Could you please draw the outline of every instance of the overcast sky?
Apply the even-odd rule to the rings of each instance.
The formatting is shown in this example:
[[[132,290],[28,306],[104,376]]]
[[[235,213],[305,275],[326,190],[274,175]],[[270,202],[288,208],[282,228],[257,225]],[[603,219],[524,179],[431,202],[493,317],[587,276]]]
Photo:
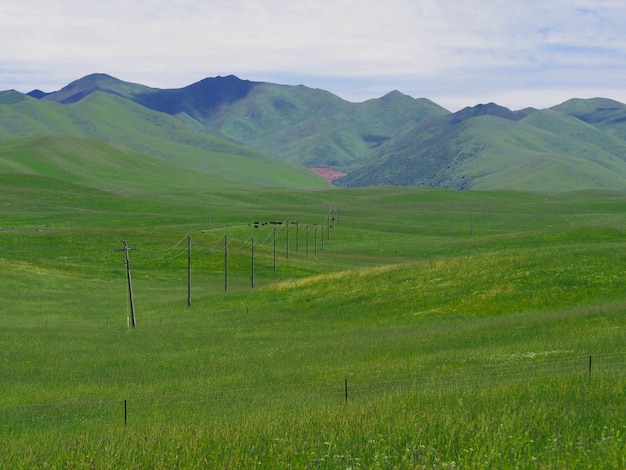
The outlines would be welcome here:
[[[425,96],[452,111],[480,103],[494,102],[515,109],[531,106],[541,108],[553,106],[573,97],[586,98],[600,96],[626,102],[626,1],[616,0],[159,0],[0,0],[0,89],[55,91],[74,80],[91,73],[104,72],[123,80],[160,88],[179,88],[209,77],[234,74],[244,79],[325,89],[349,101],[364,101],[397,90],[416,98]]]

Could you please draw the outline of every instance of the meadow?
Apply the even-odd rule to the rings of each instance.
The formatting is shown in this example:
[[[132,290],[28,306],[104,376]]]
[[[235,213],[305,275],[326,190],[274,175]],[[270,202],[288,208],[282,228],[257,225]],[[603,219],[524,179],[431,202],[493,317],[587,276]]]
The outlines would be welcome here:
[[[1,178],[0,227],[1,317],[0,468],[621,468],[626,466],[626,426],[623,407],[626,397],[625,194],[617,192],[534,193],[505,191],[467,192],[401,188],[336,189],[303,191],[224,187],[220,191],[113,194],[36,178],[37,185],[12,178]],[[128,242],[136,327],[129,326],[130,303],[122,239]]]

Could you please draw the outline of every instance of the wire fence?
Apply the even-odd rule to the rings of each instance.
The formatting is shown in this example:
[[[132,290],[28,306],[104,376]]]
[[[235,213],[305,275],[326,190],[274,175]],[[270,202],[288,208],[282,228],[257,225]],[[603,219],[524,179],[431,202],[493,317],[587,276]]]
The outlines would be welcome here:
[[[434,368],[420,368],[416,372],[401,374],[364,375],[350,374],[335,377],[331,380],[260,385],[251,384],[229,387],[217,387],[201,392],[142,395],[139,391],[131,397],[102,400],[81,400],[52,403],[37,403],[0,406],[1,430],[6,433],[18,432],[22,430],[81,425],[120,425],[135,422],[148,423],[154,421],[193,422],[211,417],[279,408],[305,409],[317,405],[336,405],[352,403],[369,403],[388,396],[402,397],[404,393],[412,395],[439,393],[453,393],[465,390],[487,390],[503,386],[512,388],[521,382],[530,385],[545,380],[575,380],[577,384],[585,381],[592,388],[595,380],[605,380],[623,385],[626,378],[626,351],[586,356],[569,354],[552,357],[524,355],[505,359],[498,363],[469,366],[441,366]]]

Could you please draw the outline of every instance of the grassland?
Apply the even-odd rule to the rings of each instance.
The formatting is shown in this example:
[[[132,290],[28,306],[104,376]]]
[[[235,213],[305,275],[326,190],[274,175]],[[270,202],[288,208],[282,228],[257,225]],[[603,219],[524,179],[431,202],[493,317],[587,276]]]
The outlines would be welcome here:
[[[63,183],[39,175],[0,177],[0,252],[2,333],[0,407],[0,468],[624,468],[626,447],[623,405],[626,393],[624,219],[626,195],[616,192],[536,193],[502,192],[463,192],[398,188],[306,191],[221,187],[187,193],[176,190],[128,193]],[[122,239],[128,239],[137,328],[128,328],[129,305]],[[191,302],[188,306],[187,255],[191,253]],[[255,251],[255,286],[251,287],[253,236]],[[225,244],[228,258],[228,293],[225,289]]]

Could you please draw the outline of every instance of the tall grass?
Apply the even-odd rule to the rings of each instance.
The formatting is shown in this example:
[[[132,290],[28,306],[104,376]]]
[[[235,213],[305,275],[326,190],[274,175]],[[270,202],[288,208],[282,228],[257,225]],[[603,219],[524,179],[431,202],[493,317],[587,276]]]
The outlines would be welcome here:
[[[29,220],[16,210],[0,233],[2,329],[0,413],[0,465],[6,468],[60,467],[375,468],[588,468],[624,466],[624,427],[621,410],[625,389],[624,257],[621,195],[614,193],[556,195],[473,193],[397,189],[351,191],[233,194],[223,198],[235,205],[210,202],[210,230],[205,201],[128,198],[126,213],[104,203],[98,218],[90,214],[88,197],[64,210],[73,224],[58,224],[58,212],[37,209],[37,203],[23,202]],[[253,227],[255,221],[300,220],[300,251],[286,256],[286,228],[278,228],[277,270],[273,269],[273,225]],[[322,252],[305,254],[303,225],[326,224],[333,207],[340,214]],[[138,328],[127,328],[128,299],[122,237],[137,249],[130,252]],[[187,306],[187,231],[192,235],[192,306]],[[229,291],[224,293],[224,236],[228,238]],[[251,235],[255,236],[256,285],[251,287]]]

